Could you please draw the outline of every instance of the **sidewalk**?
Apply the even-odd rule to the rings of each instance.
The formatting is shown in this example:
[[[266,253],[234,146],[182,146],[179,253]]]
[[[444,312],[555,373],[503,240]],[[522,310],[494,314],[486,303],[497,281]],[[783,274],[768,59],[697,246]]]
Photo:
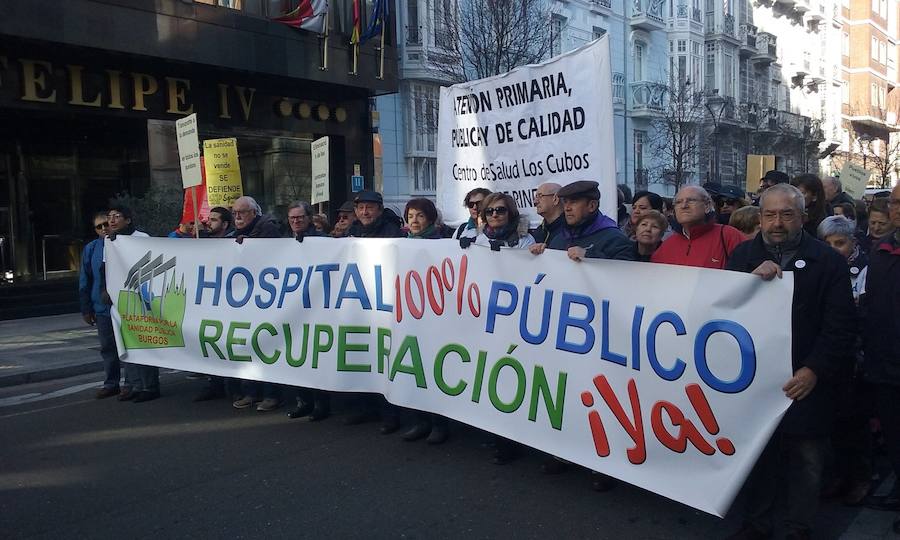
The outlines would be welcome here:
[[[10,386],[72,376],[85,373],[102,371],[102,362],[99,352],[99,343],[95,327],[87,326],[79,313],[13,320],[0,322],[0,387]]]

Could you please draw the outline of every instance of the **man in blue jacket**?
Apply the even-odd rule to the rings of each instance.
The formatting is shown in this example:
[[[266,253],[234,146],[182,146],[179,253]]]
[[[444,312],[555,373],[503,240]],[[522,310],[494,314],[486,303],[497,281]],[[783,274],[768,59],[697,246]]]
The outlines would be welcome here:
[[[104,289],[103,260],[103,243],[109,231],[109,224],[106,211],[96,212],[93,220],[95,231],[98,237],[87,244],[83,249],[79,281],[79,297],[82,316],[87,324],[96,325],[101,347],[100,352],[104,362],[105,380],[102,388],[97,391],[96,398],[101,399],[118,395],[121,371],[108,304],[103,301],[102,294]]]

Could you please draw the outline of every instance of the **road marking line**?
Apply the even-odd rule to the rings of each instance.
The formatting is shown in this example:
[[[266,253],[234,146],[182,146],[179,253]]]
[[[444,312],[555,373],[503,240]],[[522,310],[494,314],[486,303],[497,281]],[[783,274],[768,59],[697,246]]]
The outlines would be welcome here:
[[[96,388],[98,385],[97,381],[64,388],[48,393],[32,393],[9,397],[0,399],[0,408],[24,404],[56,398],[76,393],[91,388]]]

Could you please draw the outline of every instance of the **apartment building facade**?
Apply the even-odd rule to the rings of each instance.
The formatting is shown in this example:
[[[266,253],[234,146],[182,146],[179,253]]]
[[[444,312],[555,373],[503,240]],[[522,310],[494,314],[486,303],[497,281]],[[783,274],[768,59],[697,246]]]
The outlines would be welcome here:
[[[898,32],[898,12],[900,5],[896,0],[842,0],[840,5],[841,17],[841,67],[842,89],[841,102],[840,147],[835,159],[836,165],[850,159],[873,170],[873,184],[896,182],[897,174],[898,126],[898,94],[896,90],[898,83],[897,59],[900,40]]]
[[[748,154],[775,154],[777,168],[791,175],[807,172],[829,173],[837,166],[831,156],[841,146],[847,106],[841,99],[846,92],[840,53],[845,14],[837,0],[551,0],[548,22],[553,40],[552,55],[570,50],[602,35],[609,35],[611,46],[617,183],[672,196],[678,183],[716,182],[744,187]],[[449,83],[428,66],[429,48],[438,47],[434,32],[435,14],[453,7],[447,0],[411,0],[397,11],[400,94],[378,98],[379,133],[384,150],[383,173],[386,199],[399,202],[416,195],[433,196],[436,180],[436,116],[440,85]],[[693,127],[696,137],[683,179],[673,179],[671,158],[657,149],[667,135],[659,128],[672,109],[671,97],[686,86],[701,110]],[[883,0],[896,7],[897,0]]]

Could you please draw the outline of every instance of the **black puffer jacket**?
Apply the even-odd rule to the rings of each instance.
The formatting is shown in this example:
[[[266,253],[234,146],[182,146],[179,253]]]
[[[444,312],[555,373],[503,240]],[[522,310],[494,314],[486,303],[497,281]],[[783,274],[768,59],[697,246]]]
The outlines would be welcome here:
[[[357,220],[350,228],[348,236],[362,238],[388,238],[407,237],[402,228],[402,221],[390,208],[385,208],[380,217],[375,220],[372,224],[365,226]]]
[[[280,224],[270,216],[266,215],[259,215],[249,224],[243,228],[235,230],[235,236],[242,236],[252,238],[278,238],[282,237]]]
[[[785,266],[785,271],[793,272],[794,282],[792,313],[792,367],[794,372],[803,367],[809,367],[817,376],[817,385],[807,397],[792,404],[778,428],[784,433],[803,436],[827,436],[832,429],[837,384],[849,381],[839,381],[839,375],[847,372],[847,363],[852,361],[857,335],[857,314],[848,277],[849,271],[846,260],[826,244],[804,233],[797,251],[792,260]],[[753,240],[742,243],[733,251],[725,269],[750,273],[766,260],[776,261],[766,249],[761,234]],[[757,360],[765,363],[765,357]]]

